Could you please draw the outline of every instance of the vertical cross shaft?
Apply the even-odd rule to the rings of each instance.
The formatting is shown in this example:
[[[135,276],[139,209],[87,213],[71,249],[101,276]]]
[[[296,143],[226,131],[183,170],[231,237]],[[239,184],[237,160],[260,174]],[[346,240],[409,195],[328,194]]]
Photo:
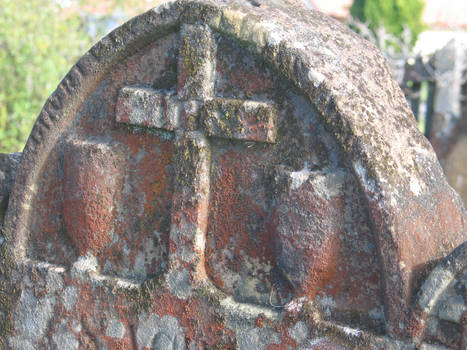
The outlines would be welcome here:
[[[190,25],[186,24],[182,26],[178,62],[178,74],[176,90],[156,90],[151,88],[131,87],[123,87],[118,98],[116,117],[117,122],[167,130],[175,133],[175,163],[176,175],[173,195],[169,250],[169,278],[173,279],[172,284],[188,283],[205,278],[204,263],[204,249],[208,215],[211,147],[207,136],[262,142],[275,142],[276,133],[275,124],[277,111],[272,103],[219,98],[215,97],[214,88],[216,45],[214,37],[210,29],[204,25]]]
[[[208,214],[210,178],[210,166],[211,150],[209,142],[201,131],[181,131],[177,134],[175,164],[177,174],[172,209],[169,255],[169,268],[178,270],[179,274],[173,272],[172,276],[179,277],[183,282],[187,277],[189,281],[204,279],[205,275],[204,266],[204,255]],[[213,97],[214,93],[215,53],[216,49],[213,35],[208,27],[200,25],[184,25],[181,30],[181,34],[179,54],[177,91],[180,99],[184,101],[195,100],[195,109],[199,109],[201,102]],[[186,130],[189,117],[183,113],[181,126]]]

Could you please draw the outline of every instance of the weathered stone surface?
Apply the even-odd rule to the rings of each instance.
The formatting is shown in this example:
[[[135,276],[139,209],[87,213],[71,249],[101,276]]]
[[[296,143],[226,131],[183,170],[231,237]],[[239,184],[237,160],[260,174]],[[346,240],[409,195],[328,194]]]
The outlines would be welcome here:
[[[124,87],[120,92],[117,104],[116,117],[117,122],[155,128],[161,128],[169,130],[173,130],[177,128],[179,123],[179,115],[178,110],[179,106],[174,97],[174,94],[169,91],[159,91],[148,88]]]
[[[276,139],[276,126],[277,112],[271,103],[243,101],[224,99],[214,99],[204,104],[202,112],[201,123],[203,128],[208,135],[222,138],[274,143]]]
[[[415,335],[418,340],[424,340],[429,343],[434,344],[434,346],[425,346],[426,349],[447,349],[464,349],[467,345],[467,327],[466,327],[467,315],[467,242],[464,242],[434,268],[420,289],[416,306],[419,309],[414,313],[415,323],[420,325]]]
[[[13,186],[16,173],[16,169],[20,161],[21,157],[21,153],[14,153],[10,154],[0,154],[0,223],[2,223],[4,218],[5,213],[8,205],[9,196]]]
[[[342,25],[318,13],[308,11],[299,1],[250,2],[239,1],[176,1],[161,6],[128,22],[98,43],[76,64],[44,106],[24,151],[7,214],[2,259],[2,340],[6,348],[204,349],[209,348],[271,349],[369,349],[412,348],[422,340],[414,329],[419,324],[412,301],[429,268],[466,239],[466,214],[460,199],[447,184],[430,144],[418,131],[407,103],[378,51]],[[423,299],[430,306],[436,292]],[[457,319],[458,311],[447,311],[448,317]]]
[[[80,140],[70,139],[64,145],[63,168],[63,218],[66,232],[80,255],[96,252],[105,248],[112,240],[116,217],[114,211],[118,206],[118,198],[123,189],[123,176],[126,165],[126,156],[125,151],[120,149],[118,144],[110,144],[97,140]]]

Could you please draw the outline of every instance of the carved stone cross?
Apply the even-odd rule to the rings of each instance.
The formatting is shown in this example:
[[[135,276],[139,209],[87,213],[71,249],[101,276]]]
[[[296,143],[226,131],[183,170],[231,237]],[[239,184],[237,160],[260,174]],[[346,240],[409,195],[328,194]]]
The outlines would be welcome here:
[[[145,87],[125,87],[121,89],[118,100],[116,114],[116,122],[159,129],[175,133],[175,191],[173,200],[169,249],[169,274],[179,282],[191,277],[204,278],[204,250],[208,211],[210,179],[210,161],[211,151],[209,137],[216,137],[256,142],[274,143],[276,138],[276,117],[277,111],[273,103],[221,98],[214,95],[216,48],[215,40],[209,28],[202,25],[186,25],[182,27],[179,51],[177,88],[172,90],[157,90]]]

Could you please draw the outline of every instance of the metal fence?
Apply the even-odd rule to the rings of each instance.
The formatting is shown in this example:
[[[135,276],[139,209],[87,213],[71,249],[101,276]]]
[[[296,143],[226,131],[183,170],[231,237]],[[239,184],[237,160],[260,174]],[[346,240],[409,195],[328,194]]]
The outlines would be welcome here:
[[[403,81],[402,79],[401,87],[409,103],[417,121],[420,129],[428,139],[430,138],[432,122],[433,122],[434,100],[437,85],[435,71],[430,61],[424,63],[421,57],[417,57],[407,61],[404,68]]]
[[[444,95],[448,89],[455,89],[458,85],[460,89],[455,101],[451,100],[450,102],[459,104],[459,111],[452,106],[451,111],[457,110],[456,115],[454,118],[459,120],[467,119],[467,57],[464,58],[466,62],[462,62],[461,69],[462,76],[459,80],[453,79],[452,70],[437,70],[436,65],[435,54],[429,59],[424,61],[421,57],[411,58],[407,60],[404,66],[400,83],[402,89],[407,99],[418,122],[419,129],[424,133],[427,138],[431,140],[433,131],[433,126],[435,114],[438,113],[436,105],[437,94],[444,90]],[[449,52],[440,52],[449,56]]]

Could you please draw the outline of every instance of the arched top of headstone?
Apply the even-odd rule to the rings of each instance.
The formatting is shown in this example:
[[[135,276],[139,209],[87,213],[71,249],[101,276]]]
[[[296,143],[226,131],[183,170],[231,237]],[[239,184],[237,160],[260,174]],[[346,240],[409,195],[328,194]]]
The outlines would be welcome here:
[[[162,270],[185,264],[195,265],[200,278],[206,275],[220,288],[247,301],[261,302],[264,298],[248,290],[248,280],[237,292],[235,273],[229,282],[215,271],[217,265],[198,252],[206,246],[215,260],[228,258],[216,255],[215,250],[229,244],[204,235],[206,231],[222,232],[221,223],[230,224],[226,211],[242,212],[241,203],[225,201],[223,196],[209,195],[208,190],[237,186],[230,198],[244,195],[241,181],[247,183],[254,197],[245,209],[251,217],[244,232],[270,219],[260,239],[268,240],[269,227],[275,226],[280,241],[276,248],[262,247],[262,255],[279,254],[278,263],[292,288],[310,290],[302,272],[291,271],[289,250],[298,246],[281,244],[287,240],[287,225],[307,225],[314,220],[326,222],[307,229],[319,232],[323,251],[313,257],[323,266],[313,266],[320,287],[336,277],[332,274],[324,276],[334,257],[331,252],[342,244],[339,230],[348,224],[344,216],[347,197],[338,197],[355,180],[365,200],[361,210],[369,216],[363,226],[373,235],[382,274],[385,314],[390,333],[402,334],[413,291],[419,287],[417,277],[435,260],[466,239],[466,212],[460,199],[447,184],[431,146],[418,130],[413,116],[383,57],[375,47],[338,22],[308,8],[302,1],[177,1],[166,3],[131,20],[105,37],[77,62],[47,101],[36,122],[24,151],[6,217],[5,233],[14,262],[37,257],[28,255],[28,241],[35,225],[47,233],[50,227],[33,220],[36,209],[30,203],[54,206],[65,215],[64,231],[75,232],[62,242],[75,248],[61,251],[57,259],[72,260],[116,243],[114,232],[125,227],[114,215],[114,207],[133,192],[128,183],[150,186],[154,196],[140,205],[140,212],[150,211],[153,219],[141,223],[129,218],[130,224],[150,236],[149,225],[167,249],[148,253]],[[298,157],[287,160],[295,141],[312,137],[301,128],[308,123],[315,124],[329,159],[336,153],[334,164],[313,173],[312,163]],[[148,269],[140,256],[128,254],[131,269],[113,260],[101,268],[121,276],[144,280]],[[40,178],[52,163],[56,167],[61,184],[59,206],[42,198]],[[237,57],[255,57],[241,63],[263,73],[236,79],[233,73],[217,80],[212,77],[234,69],[227,63],[236,53]],[[230,148],[259,147],[255,160],[233,156],[235,152],[219,153],[215,147],[221,140],[231,140]],[[137,137],[129,136],[118,130],[113,134],[104,130],[108,126],[138,125]],[[287,211],[296,200],[319,203],[308,208],[312,213]],[[260,174],[275,181],[278,191],[270,195],[257,179]],[[178,297],[184,297],[180,275],[173,275],[173,287]],[[192,248],[190,252],[172,243],[185,240],[190,231]],[[150,136],[141,136],[147,129],[156,129],[157,141],[150,141]],[[252,174],[235,173],[235,169],[254,166]],[[155,183],[147,176],[155,169],[162,177]],[[103,209],[91,220],[87,214],[95,209],[92,203]],[[128,69],[125,78],[113,77],[117,69]],[[163,61],[168,74],[162,74],[154,62]],[[277,205],[279,214],[266,211],[271,201]],[[116,91],[104,79],[109,76],[119,84]],[[273,84],[262,90],[255,85],[256,81]],[[100,123],[100,135],[94,135],[92,124]],[[238,255],[254,249],[247,242]],[[307,153],[314,142],[299,144]],[[170,254],[180,256],[184,263],[171,261]],[[268,146],[277,157],[275,163],[269,159]],[[223,209],[209,214],[207,206]],[[90,115],[93,123],[78,123]],[[289,181],[281,197],[283,178]],[[141,75],[128,78],[133,68]],[[216,60],[216,50],[227,54]],[[230,81],[243,88],[226,87]],[[130,216],[139,217],[136,205]],[[134,171],[135,162],[146,167]],[[78,199],[74,194],[81,191],[86,195]],[[294,101],[287,104],[280,101],[281,97]],[[113,99],[109,104],[98,102],[107,98]],[[275,165],[270,175],[267,163]],[[96,266],[101,262],[92,260],[88,265]],[[296,130],[287,122],[300,124]],[[112,114],[112,120],[101,121]]]

